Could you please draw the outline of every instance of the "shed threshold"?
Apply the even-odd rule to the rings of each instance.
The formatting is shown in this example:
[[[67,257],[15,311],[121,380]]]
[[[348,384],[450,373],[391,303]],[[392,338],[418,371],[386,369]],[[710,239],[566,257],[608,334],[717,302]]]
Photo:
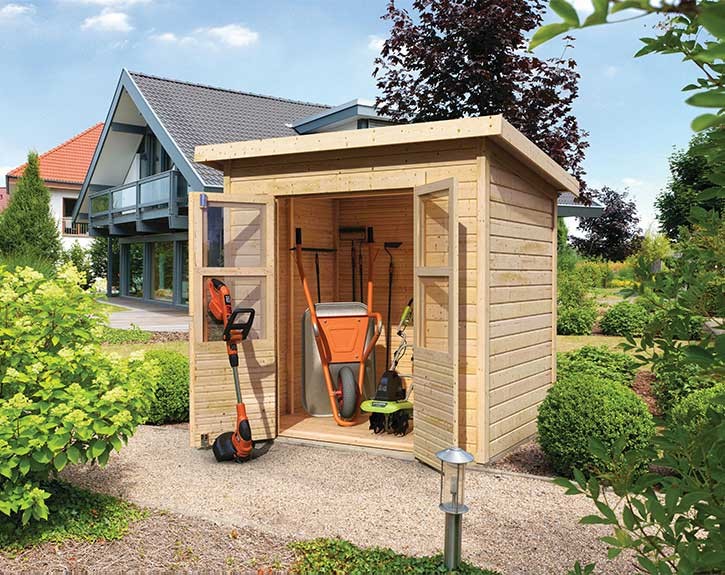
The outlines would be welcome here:
[[[368,427],[368,415],[360,416],[360,424],[345,428],[339,427],[331,417],[314,417],[304,414],[295,414],[293,415],[281,415],[279,422],[279,436],[306,440],[317,441],[406,452],[413,452],[413,431],[402,437],[397,437],[391,434],[374,434]]]

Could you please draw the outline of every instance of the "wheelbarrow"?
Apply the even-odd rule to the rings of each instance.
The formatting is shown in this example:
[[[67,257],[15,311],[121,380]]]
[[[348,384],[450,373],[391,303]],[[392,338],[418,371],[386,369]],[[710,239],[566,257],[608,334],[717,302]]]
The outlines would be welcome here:
[[[374,247],[373,228],[368,227],[367,232],[368,261],[367,312],[354,315],[329,315],[318,317],[304,269],[303,260],[302,228],[296,228],[295,246],[291,249],[295,252],[296,262],[310,316],[312,331],[321,361],[323,375],[334,419],[339,426],[354,426],[359,414],[365,380],[365,370],[367,359],[373,351],[383,328],[382,314],[373,311],[373,299],[374,283],[373,279],[374,261],[379,251]],[[338,371],[337,381],[333,381],[331,366],[337,364],[349,364],[359,363],[357,382],[353,371],[347,365]],[[369,327],[371,321],[375,323],[372,337],[368,338]]]

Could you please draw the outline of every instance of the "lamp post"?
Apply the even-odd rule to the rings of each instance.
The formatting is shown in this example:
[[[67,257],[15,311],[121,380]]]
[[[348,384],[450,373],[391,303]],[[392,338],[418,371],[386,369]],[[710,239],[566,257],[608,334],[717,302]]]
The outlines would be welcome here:
[[[469,510],[464,503],[465,465],[475,460],[473,455],[458,447],[452,447],[437,452],[436,456],[441,462],[441,480],[439,509],[446,512],[444,544],[444,560],[446,568],[451,571],[458,569],[461,558],[461,535],[462,515]]]

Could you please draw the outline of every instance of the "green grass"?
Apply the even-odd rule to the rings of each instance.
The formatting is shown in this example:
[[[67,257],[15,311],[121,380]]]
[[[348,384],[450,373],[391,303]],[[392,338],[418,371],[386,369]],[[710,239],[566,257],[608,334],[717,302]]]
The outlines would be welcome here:
[[[153,336],[152,332],[142,330],[137,326],[132,324],[132,327],[128,329],[105,327],[100,339],[101,343],[114,344],[121,344],[144,343],[148,342]]]
[[[575,335],[571,336],[557,335],[557,352],[566,352],[578,349],[587,345],[602,346],[619,351],[624,351],[618,346],[626,341],[625,337],[615,336],[593,335]]]
[[[60,481],[50,481],[43,487],[52,494],[47,501],[49,512],[49,520],[33,522],[25,527],[21,527],[10,519],[0,515],[0,550],[12,554],[28,547],[46,543],[60,543],[67,540],[91,541],[120,539],[127,533],[131,523],[146,516],[147,512],[133,505],[110,496],[94,493]]]
[[[411,574],[428,575],[438,573],[449,573],[444,566],[442,556],[412,557],[398,553],[386,548],[362,548],[344,540],[319,538],[312,540],[292,543],[291,547],[297,556],[291,571],[297,575],[388,575]],[[458,570],[452,573],[463,575],[500,575],[496,572],[479,568],[463,562]]]
[[[126,358],[132,353],[138,351],[162,350],[169,351],[176,351],[188,357],[189,351],[189,343],[186,341],[173,341],[171,342],[147,343],[115,344],[104,345],[103,349],[117,354],[121,357]]]
[[[97,300],[99,310],[105,311],[106,313],[111,314],[117,312],[124,311],[128,309],[119,305],[113,304],[109,302],[107,296],[101,296],[95,299]]]

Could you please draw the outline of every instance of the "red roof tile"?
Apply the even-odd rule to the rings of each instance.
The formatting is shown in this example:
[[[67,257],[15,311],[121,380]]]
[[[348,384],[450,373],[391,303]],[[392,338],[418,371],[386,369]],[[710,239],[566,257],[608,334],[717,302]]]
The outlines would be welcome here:
[[[83,184],[103,128],[103,123],[99,123],[54,148],[44,153],[39,156],[41,177],[46,181]],[[11,171],[6,175],[16,178],[22,176],[26,163]]]

